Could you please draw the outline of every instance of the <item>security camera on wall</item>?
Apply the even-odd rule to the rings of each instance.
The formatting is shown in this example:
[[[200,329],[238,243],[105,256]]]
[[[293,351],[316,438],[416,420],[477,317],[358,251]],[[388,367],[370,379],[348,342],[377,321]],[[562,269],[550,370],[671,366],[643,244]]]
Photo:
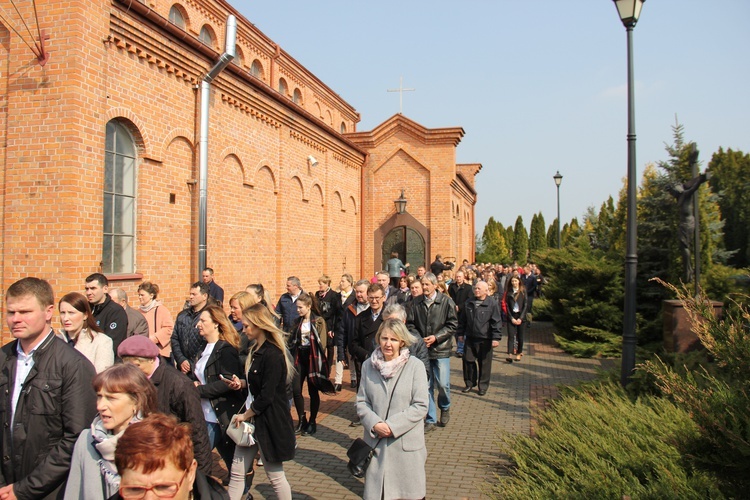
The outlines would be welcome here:
[[[307,157],[309,163],[311,167],[316,167],[318,166],[318,162],[315,157],[314,157],[311,155]]]

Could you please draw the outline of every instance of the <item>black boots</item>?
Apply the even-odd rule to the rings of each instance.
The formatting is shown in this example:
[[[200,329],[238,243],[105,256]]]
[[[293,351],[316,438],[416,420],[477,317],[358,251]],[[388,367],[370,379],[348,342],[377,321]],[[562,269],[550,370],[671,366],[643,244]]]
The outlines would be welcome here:
[[[295,429],[295,435],[300,435],[305,430],[308,425],[307,418],[306,420],[306,415],[303,413],[300,418],[298,425]]]
[[[306,435],[313,435],[316,433],[317,429],[316,422],[312,419],[304,429],[303,427],[303,434]]]

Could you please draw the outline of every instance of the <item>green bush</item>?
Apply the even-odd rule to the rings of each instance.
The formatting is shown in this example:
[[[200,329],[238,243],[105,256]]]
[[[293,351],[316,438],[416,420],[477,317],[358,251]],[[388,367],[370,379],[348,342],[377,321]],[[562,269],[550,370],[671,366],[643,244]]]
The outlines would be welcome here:
[[[603,382],[570,391],[539,416],[535,437],[505,435],[500,448],[510,459],[512,465],[499,471],[496,483],[488,486],[487,491],[490,498],[529,499],[583,498],[588,499],[655,498],[678,498],[689,499],[722,498],[710,474],[687,468],[675,443],[679,436],[693,438],[699,435],[699,429],[688,413],[666,399],[650,396],[640,397],[633,403],[615,382]]]
[[[534,299],[532,309],[533,307],[532,315],[534,321],[552,321],[551,308],[551,304],[548,299],[543,297],[539,297]]]
[[[580,239],[577,245],[572,245],[562,250],[551,249],[541,253],[540,264],[551,278],[545,289],[544,313],[549,314],[559,335],[558,342],[565,350],[577,356],[610,356],[619,354],[621,342],[616,338],[622,336],[622,304],[623,298],[622,265],[608,260],[603,252],[591,249],[585,239]]]
[[[716,476],[719,480],[722,491],[729,497],[745,497],[750,489],[750,330],[750,311],[744,303],[736,302],[723,318],[714,317],[712,306],[705,295],[695,299],[688,296],[687,292],[668,285],[682,301],[691,320],[692,328],[706,349],[709,361],[693,367],[681,363],[673,367],[658,359],[644,364],[642,369],[656,380],[656,384],[665,396],[689,414],[700,430],[698,434],[682,434],[677,444],[691,465]]]

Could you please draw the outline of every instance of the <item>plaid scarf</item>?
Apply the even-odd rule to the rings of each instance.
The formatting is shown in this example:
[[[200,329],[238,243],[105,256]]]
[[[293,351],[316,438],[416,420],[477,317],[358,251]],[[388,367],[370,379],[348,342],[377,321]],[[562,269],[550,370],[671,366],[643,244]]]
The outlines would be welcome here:
[[[334,384],[329,379],[330,368],[320,342],[317,330],[314,320],[311,320],[310,345],[310,352],[309,359],[305,361],[308,363],[308,376],[307,374],[308,383],[316,387],[319,391],[329,395],[336,395]],[[300,364],[306,360],[299,360],[299,349],[297,352],[297,363]]]

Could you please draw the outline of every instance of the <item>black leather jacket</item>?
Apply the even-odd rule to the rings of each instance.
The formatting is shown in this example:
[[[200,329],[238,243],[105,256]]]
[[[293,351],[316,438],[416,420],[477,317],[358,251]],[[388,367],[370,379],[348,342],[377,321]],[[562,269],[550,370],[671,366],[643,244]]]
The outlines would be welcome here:
[[[465,305],[464,314],[461,315],[459,322],[458,335],[464,336],[469,340],[493,340],[497,341],[501,340],[502,324],[502,317],[500,307],[493,297],[487,296],[484,300],[480,302],[476,300],[468,300]]]
[[[38,347],[34,355],[34,365],[29,374],[19,397],[13,422],[14,427],[12,436],[10,432],[12,405],[18,355],[16,349],[18,340],[3,346],[0,356],[0,432],[2,436],[2,462],[0,470],[0,487],[13,483],[16,498],[34,500],[57,497],[58,493],[63,492],[70,467],[72,452],[80,432],[89,427],[96,413],[96,396],[91,383],[96,373],[92,364],[79,352],[51,333]]]
[[[429,359],[437,359],[450,357],[453,344],[453,336],[457,328],[458,321],[453,300],[447,295],[437,292],[435,300],[432,305],[428,308],[425,302],[425,296],[420,296],[413,300],[413,305],[408,309],[407,320],[407,327],[411,333],[425,338],[435,334],[436,340],[429,348]]]

